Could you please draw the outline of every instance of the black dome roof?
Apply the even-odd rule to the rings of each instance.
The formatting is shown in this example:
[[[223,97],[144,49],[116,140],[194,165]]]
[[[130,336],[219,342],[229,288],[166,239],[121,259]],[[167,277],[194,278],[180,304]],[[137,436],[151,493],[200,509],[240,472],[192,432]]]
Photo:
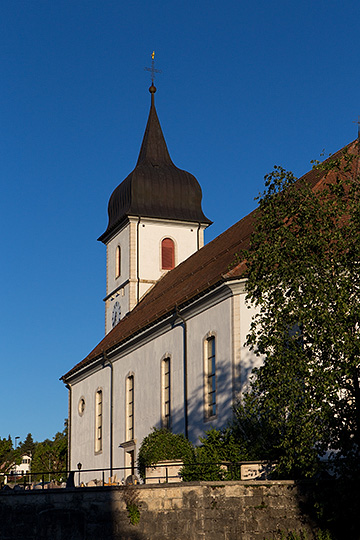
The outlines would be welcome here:
[[[176,167],[170,157],[157,114],[154,101],[154,95],[156,88],[152,85],[149,90],[151,94],[151,107],[136,167],[119,186],[115,189],[110,198],[108,206],[109,222],[106,231],[98,238],[105,243],[128,216],[148,217],[200,223],[208,225],[212,223],[203,213],[201,205],[202,195],[201,187],[193,175]]]

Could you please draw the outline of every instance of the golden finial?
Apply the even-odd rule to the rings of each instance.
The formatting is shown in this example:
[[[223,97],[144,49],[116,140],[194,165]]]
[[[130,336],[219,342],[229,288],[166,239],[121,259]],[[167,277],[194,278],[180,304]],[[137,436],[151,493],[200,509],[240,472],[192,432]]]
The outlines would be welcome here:
[[[152,60],[150,68],[146,67],[144,69],[151,72],[151,88],[155,88],[154,83],[155,73],[161,73],[161,70],[159,70],[155,69],[154,64],[155,51],[153,51],[151,55]]]

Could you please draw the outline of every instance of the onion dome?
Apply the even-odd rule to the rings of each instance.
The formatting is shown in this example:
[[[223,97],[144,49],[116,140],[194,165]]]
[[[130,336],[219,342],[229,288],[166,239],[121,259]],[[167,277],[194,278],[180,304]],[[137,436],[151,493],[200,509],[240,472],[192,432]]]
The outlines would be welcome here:
[[[151,96],[151,105],[148,119],[136,167],[119,186],[115,189],[110,198],[108,206],[109,223],[107,229],[98,239],[105,244],[129,216],[144,217],[193,222],[208,225],[212,223],[204,214],[201,207],[202,193],[200,185],[193,175],[175,166],[170,157],[155,107],[154,96],[156,89],[153,83],[149,89]]]

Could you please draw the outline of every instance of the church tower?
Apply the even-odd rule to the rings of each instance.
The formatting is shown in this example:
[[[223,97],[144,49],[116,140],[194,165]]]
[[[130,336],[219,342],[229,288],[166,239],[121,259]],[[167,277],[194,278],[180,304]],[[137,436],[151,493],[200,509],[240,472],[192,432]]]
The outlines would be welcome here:
[[[200,185],[193,175],[176,167],[170,157],[155,107],[155,87],[153,83],[149,89],[151,96],[150,111],[136,167],[114,191],[110,198],[108,206],[109,223],[106,230],[99,238],[107,247],[107,259],[105,310],[105,330],[106,334],[134,307],[163,274],[169,271],[204,245],[204,229],[212,223],[204,214],[201,206],[202,194]]]

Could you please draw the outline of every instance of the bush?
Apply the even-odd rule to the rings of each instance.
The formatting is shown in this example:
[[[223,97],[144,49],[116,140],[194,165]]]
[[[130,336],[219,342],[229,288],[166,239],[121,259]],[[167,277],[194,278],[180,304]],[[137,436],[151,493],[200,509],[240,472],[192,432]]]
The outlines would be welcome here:
[[[174,434],[169,430],[162,428],[153,428],[153,430],[148,436],[144,438],[141,444],[138,456],[138,470],[141,478],[145,479],[145,471],[146,467],[154,467],[159,461],[168,460],[181,460],[185,463],[194,461],[194,448],[191,442],[188,441],[183,434]]]
[[[240,479],[240,467],[236,467],[236,462],[246,460],[247,458],[243,444],[235,439],[230,429],[218,430],[213,428],[207,431],[204,438],[200,438],[201,446],[195,448],[193,461],[184,465],[180,473],[184,481],[195,481],[202,480],[206,481],[229,480]]]

